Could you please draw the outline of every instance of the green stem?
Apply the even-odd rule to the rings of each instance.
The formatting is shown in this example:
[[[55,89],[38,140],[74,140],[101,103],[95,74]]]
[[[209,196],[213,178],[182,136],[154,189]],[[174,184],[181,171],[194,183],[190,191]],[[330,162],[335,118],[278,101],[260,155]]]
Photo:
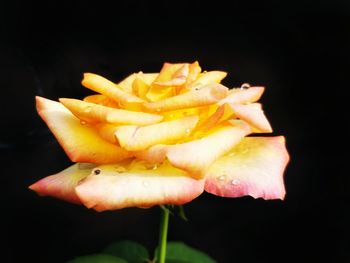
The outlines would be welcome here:
[[[165,208],[160,209],[162,210],[160,225],[159,245],[158,255],[157,259],[157,263],[165,263],[166,253],[167,237],[169,221],[169,210]]]

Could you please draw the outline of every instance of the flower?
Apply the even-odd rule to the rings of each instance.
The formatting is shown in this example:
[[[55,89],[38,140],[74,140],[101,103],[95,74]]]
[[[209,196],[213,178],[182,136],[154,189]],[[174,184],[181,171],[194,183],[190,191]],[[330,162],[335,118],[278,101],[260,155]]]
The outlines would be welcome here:
[[[271,133],[272,129],[258,101],[264,91],[263,87],[246,87],[229,89],[220,83],[227,73],[220,71],[202,72],[198,62],[173,64],[165,63],[159,73],[135,73],[116,84],[96,74],[85,73],[81,85],[98,93],[87,97],[82,100],[62,98],[57,102],[41,97],[36,97],[37,110],[69,157],[75,164],[63,171],[40,180],[29,187],[41,195],[51,196],[75,203],[82,204],[97,211],[112,210],[128,207],[149,207],[162,204],[184,204],[199,196],[203,191],[223,197],[239,197],[249,195],[255,198],[274,199],[284,199],[285,193],[283,174],[289,159],[283,136],[267,137],[246,137],[253,133]]]

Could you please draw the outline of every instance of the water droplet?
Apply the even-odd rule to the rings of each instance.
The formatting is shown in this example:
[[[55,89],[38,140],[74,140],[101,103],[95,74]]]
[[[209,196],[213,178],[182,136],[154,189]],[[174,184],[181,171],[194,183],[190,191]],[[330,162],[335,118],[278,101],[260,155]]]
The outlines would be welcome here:
[[[86,108],[85,106],[84,112],[87,113],[91,112],[92,108],[91,106],[87,106]]]
[[[233,179],[231,182],[232,185],[238,185],[239,184],[239,180],[237,179]]]
[[[220,175],[222,176],[218,176],[217,179],[217,180],[222,181],[224,181],[226,179],[226,175]]]
[[[86,121],[82,120],[80,122],[81,125],[86,125]]]
[[[143,181],[143,186],[148,187],[149,186],[149,182],[145,181]]]
[[[97,169],[93,170],[92,174],[97,175],[98,175],[102,172],[101,171],[100,169]]]
[[[189,135],[191,131],[188,127],[185,131],[187,135]]]
[[[240,88],[241,89],[245,90],[250,88],[251,87],[249,83],[243,83]]]
[[[155,110],[157,111],[155,112],[160,112],[162,110],[159,108]]]
[[[152,168],[152,170],[156,170],[158,167],[156,163]]]

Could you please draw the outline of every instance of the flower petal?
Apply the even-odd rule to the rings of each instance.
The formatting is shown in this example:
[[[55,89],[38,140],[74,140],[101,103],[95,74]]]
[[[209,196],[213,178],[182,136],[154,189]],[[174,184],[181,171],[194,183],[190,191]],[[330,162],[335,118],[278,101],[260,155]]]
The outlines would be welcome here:
[[[198,90],[194,90],[155,102],[145,103],[144,106],[146,110],[160,112],[181,109],[195,107],[207,105],[212,104],[217,102],[226,96],[228,92],[228,89],[222,85],[218,84],[210,84],[205,86]]]
[[[169,145],[160,144],[153,146],[146,150],[138,152],[134,152],[134,155],[138,158],[146,161],[150,163],[158,163],[162,162],[167,158],[173,166],[189,172],[192,177],[201,178],[204,176],[204,171],[217,159],[232,149],[235,145],[239,143],[242,138],[251,132],[250,126],[241,121],[237,120],[221,125],[209,134],[202,138],[184,143]]]
[[[81,204],[80,200],[75,192],[75,188],[80,180],[81,180],[88,176],[96,165],[91,164],[77,163],[62,171],[54,175],[48,176],[29,186],[29,188],[37,193],[42,196],[49,196],[64,200],[72,203]]]
[[[187,87],[187,90],[194,90],[198,88],[199,87],[204,86],[209,84],[220,83],[222,79],[224,79],[227,75],[227,73],[222,71],[210,71],[208,72],[204,72],[200,74],[198,78]]]
[[[239,197],[249,195],[255,198],[274,199],[284,199],[285,191],[283,180],[283,174],[286,166],[289,160],[289,156],[285,146],[285,140],[282,135],[277,137],[249,137],[244,139],[226,155],[217,160],[207,171],[206,176],[205,190],[210,193],[220,196],[227,197]]]
[[[179,69],[183,67],[184,63],[179,63],[175,64],[169,63],[164,63],[162,68],[159,74],[152,84],[151,83],[151,87],[147,93],[146,96],[150,101],[157,101],[175,95],[176,90],[173,86],[163,85],[163,84],[172,79],[174,75]]]
[[[255,128],[254,132],[272,133],[272,128],[263,111],[261,108],[261,104],[257,103],[247,104],[248,105],[236,104],[232,103],[230,104],[229,104],[234,112],[235,116],[236,116],[242,120],[246,121],[248,123],[254,128]]]
[[[186,83],[187,77],[189,73],[189,64],[185,63],[187,64],[183,64],[183,66],[178,69],[172,76],[170,80],[159,82],[161,81],[156,81],[152,84],[163,86],[180,86]]]
[[[160,123],[142,127],[134,126],[121,126],[116,129],[115,135],[118,140],[120,145],[125,149],[129,151],[139,151],[144,150],[156,144],[163,143],[171,144],[184,137],[188,136],[197,123],[198,121],[198,116],[189,116],[179,119]]]
[[[82,120],[93,123],[99,122],[103,122],[123,124],[146,125],[155,123],[159,122],[164,118],[160,115],[125,110],[121,109],[117,109],[83,101],[75,99],[60,98],[60,102],[67,108],[77,117]]]
[[[218,105],[222,105],[225,103],[232,103],[241,104],[252,103],[258,101],[261,97],[263,93],[265,88],[263,87],[251,87],[247,89],[235,88],[230,90],[228,96],[218,102]]]
[[[125,91],[116,84],[99,75],[91,73],[85,73],[82,81],[82,85],[94,91],[104,95],[120,104],[120,106],[129,109],[137,109],[140,104],[144,102],[142,99],[132,94]]]
[[[132,84],[132,89],[134,94],[139,97],[145,100],[147,100],[147,99],[146,95],[150,88],[150,87],[151,86],[146,83],[140,78],[136,77]]]
[[[177,169],[166,163],[165,163],[155,169],[148,169],[139,165],[134,168],[128,169],[128,172],[120,172],[112,165],[105,165],[95,168],[100,170],[99,175],[90,175],[76,187],[76,192],[83,204],[89,208],[92,208],[98,211],[113,210],[129,207],[150,207],[155,205],[168,204],[180,205],[189,202],[198,196],[203,192],[204,180],[197,180],[190,177],[183,171]]]
[[[132,88],[133,83],[137,77],[138,78],[142,80],[142,81],[148,85],[149,85],[157,78],[158,74],[159,73],[149,73],[137,72],[139,73],[134,73],[130,75],[120,82],[119,81],[118,86],[122,88],[125,91],[129,93],[132,93],[133,89]]]
[[[191,141],[184,143],[170,146],[167,151],[167,157],[171,164],[176,167],[184,170],[190,172],[193,177],[202,177],[204,172],[216,159],[230,151],[234,146],[240,142],[242,138],[251,132],[250,127],[243,122],[233,122],[232,120],[233,125],[231,124],[222,125],[208,135],[200,139]]]
[[[92,95],[86,96],[83,100],[86,102],[93,103],[109,107],[115,108],[119,108],[118,103],[108,98],[107,96],[99,94],[94,94],[96,95]]]
[[[81,124],[79,120],[60,103],[36,96],[36,100],[37,110],[39,114],[46,123],[57,139],[58,141],[65,151],[70,159],[74,162],[99,163],[114,163],[129,157],[130,155],[128,152],[121,148],[102,139],[95,130],[87,125]]]

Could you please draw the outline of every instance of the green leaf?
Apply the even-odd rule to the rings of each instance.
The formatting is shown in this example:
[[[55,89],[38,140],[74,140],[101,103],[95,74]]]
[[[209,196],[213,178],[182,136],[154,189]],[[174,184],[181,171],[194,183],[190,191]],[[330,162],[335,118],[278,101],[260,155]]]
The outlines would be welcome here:
[[[114,256],[103,254],[95,254],[91,255],[81,256],[67,262],[68,263],[129,263],[123,259]]]
[[[168,242],[167,246],[166,263],[216,263],[216,261],[209,256],[203,252],[196,249],[190,247],[184,243],[182,242]],[[159,254],[157,253],[158,247],[157,249],[155,255]]]
[[[126,260],[130,263],[141,263],[145,262],[149,260],[149,254],[146,248],[140,244],[132,241],[121,241],[119,242],[113,243],[104,249],[103,253],[115,256],[122,258]]]

